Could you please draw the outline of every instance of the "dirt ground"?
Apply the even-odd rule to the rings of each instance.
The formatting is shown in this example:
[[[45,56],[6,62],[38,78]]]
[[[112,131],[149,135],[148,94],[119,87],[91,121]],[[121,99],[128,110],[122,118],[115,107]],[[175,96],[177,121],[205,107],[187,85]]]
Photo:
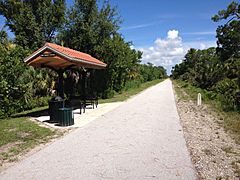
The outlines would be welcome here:
[[[176,100],[181,123],[183,127],[184,134],[191,157],[195,167],[198,173],[199,179],[214,179],[218,180],[223,179],[240,180],[240,146],[231,138],[229,134],[224,131],[223,124],[223,119],[217,117],[216,113],[205,105],[199,106],[196,105],[196,102],[181,99],[176,96]]]

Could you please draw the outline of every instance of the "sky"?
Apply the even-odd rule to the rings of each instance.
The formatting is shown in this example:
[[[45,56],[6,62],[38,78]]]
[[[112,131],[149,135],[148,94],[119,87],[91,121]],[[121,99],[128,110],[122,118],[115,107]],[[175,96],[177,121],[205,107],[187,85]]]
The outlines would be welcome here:
[[[111,0],[112,4],[117,6],[119,12],[123,20],[120,31],[127,41],[132,41],[134,48],[143,52],[142,63],[150,62],[156,65],[160,65],[165,67],[169,74],[173,66],[181,61],[189,48],[204,49],[209,47],[216,46],[216,30],[219,25],[225,22],[221,22],[217,23],[212,21],[211,17],[216,14],[220,10],[225,9],[233,1],[227,0],[140,0]]]
[[[209,47],[216,46],[216,30],[219,25],[225,23],[223,22],[217,23],[212,21],[211,17],[216,14],[219,10],[226,9],[227,5],[233,1],[227,0],[110,0],[111,5],[116,7],[123,21],[120,27],[121,27],[119,31],[125,39],[127,41],[131,41],[133,44],[132,48],[134,48],[143,52],[142,63],[150,62],[157,66],[160,65],[165,67],[169,74],[172,66],[173,66],[181,61],[189,48],[204,49]],[[0,17],[0,29],[3,25],[4,21],[3,17]],[[74,0],[67,0],[67,5],[69,6],[73,4]]]

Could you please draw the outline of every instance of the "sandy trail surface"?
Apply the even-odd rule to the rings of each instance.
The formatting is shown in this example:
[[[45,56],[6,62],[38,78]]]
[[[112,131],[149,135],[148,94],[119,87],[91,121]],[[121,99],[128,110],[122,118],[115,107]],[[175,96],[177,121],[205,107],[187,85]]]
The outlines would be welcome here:
[[[171,81],[166,79],[165,81],[144,91],[138,95],[125,102],[115,109],[103,115],[94,121],[83,127],[79,128],[62,138],[49,145],[38,152],[17,163],[0,174],[0,179],[22,179],[26,180],[39,179],[107,179],[171,179],[196,179],[195,171],[191,162],[189,152],[188,152],[176,108]]]

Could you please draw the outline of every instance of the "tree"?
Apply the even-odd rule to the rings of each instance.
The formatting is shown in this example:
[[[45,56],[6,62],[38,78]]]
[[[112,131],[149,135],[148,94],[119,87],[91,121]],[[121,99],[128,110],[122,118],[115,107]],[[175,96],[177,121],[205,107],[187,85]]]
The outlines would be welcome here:
[[[134,77],[141,57],[141,53],[130,48],[131,43],[125,41],[117,31],[119,29],[119,25],[121,21],[116,8],[111,6],[108,1],[104,1],[100,9],[95,0],[77,0],[72,8],[68,11],[66,24],[59,34],[58,39],[59,42],[64,42],[64,46],[66,46],[92,55],[108,64],[107,69],[102,71],[96,71],[94,76],[90,76],[95,79],[97,89],[105,95],[105,92],[116,91],[118,92],[122,90],[128,80]]]
[[[194,72],[193,84],[203,89],[213,90],[212,89],[212,88],[222,77],[222,73],[220,73],[222,70],[221,64],[219,60],[219,58],[216,53],[216,48],[212,47],[204,50],[198,50],[196,53],[198,54],[194,69],[195,74]]]
[[[47,41],[52,41],[55,34],[62,25],[64,21],[65,11],[65,0],[43,0],[39,1],[31,0],[0,0],[0,15],[3,15],[6,19],[6,24],[15,35],[15,40],[17,44],[31,49],[35,49],[40,47]]]
[[[236,2],[232,2],[227,8],[226,10],[222,10],[218,12],[219,13],[212,18],[215,22],[222,20],[228,20],[225,24],[218,27],[217,30],[217,39],[218,37],[217,43],[218,45],[217,50],[220,56],[220,58],[223,63],[223,74],[225,75],[225,79],[224,79],[218,83],[217,90],[222,93],[222,89],[229,89],[222,94],[225,94],[227,103],[231,98],[231,105],[236,109],[240,109],[240,42],[240,4]]]
[[[103,5],[101,9],[98,8],[96,0],[76,0],[74,5],[70,9],[67,13],[66,22],[63,29],[59,34],[58,38],[58,42],[63,42],[65,46],[87,53],[92,54],[96,54],[101,46],[104,40],[111,38],[115,33],[116,35],[119,28],[119,24],[120,22],[117,10],[111,7],[108,1],[104,1]]]
[[[152,80],[166,76],[166,70],[162,67],[156,67],[152,64],[144,65],[140,65],[141,52],[131,48],[132,42],[126,42],[120,33],[118,32],[121,21],[116,8],[111,6],[108,0],[104,1],[99,7],[96,0],[76,0],[74,5],[66,14],[65,4],[65,0],[42,0],[38,1],[32,0],[0,0],[0,14],[6,18],[6,24],[15,35],[15,39],[11,41],[8,39],[6,31],[0,30],[0,104],[0,118],[5,117],[20,111],[33,108],[37,106],[46,105],[48,98],[43,98],[49,95],[49,90],[53,89],[55,76],[52,72],[44,69],[35,69],[23,63],[24,58],[47,41],[54,41],[65,46],[84,52],[88,53],[108,64],[106,70],[96,70],[89,76],[89,70],[84,68],[65,72],[64,76],[66,81],[65,86],[74,87],[79,90],[78,84],[81,80],[81,76],[83,71],[87,76],[86,84],[90,84],[89,79],[94,82],[94,86],[90,87],[98,91],[101,96],[106,98],[114,95],[115,91],[119,92],[130,87],[138,85],[143,82]],[[65,89],[70,96],[74,93],[72,89]]]
[[[130,48],[130,43],[124,41],[124,40],[119,34],[115,34],[112,38],[107,38],[103,40],[101,44],[97,46],[96,53],[97,57],[104,60],[104,62],[108,64],[107,68],[104,73],[102,79],[104,79],[103,83],[105,87],[105,89],[109,89],[117,91],[121,91],[125,85],[127,81],[131,79],[131,75],[135,72],[140,61],[138,60],[142,57],[140,52]]]
[[[212,17],[213,21],[228,20],[224,25],[220,25],[217,29],[217,42],[218,46],[215,51],[215,48],[211,48],[204,50],[189,50],[184,59],[183,62],[173,68],[172,75],[173,73],[173,78],[186,80],[192,84],[199,87],[203,89],[214,91],[217,95],[221,102],[224,109],[227,110],[240,110],[240,43],[240,5],[236,2],[232,2],[227,8],[226,10],[222,10],[218,12],[218,14]]]
[[[213,21],[217,22],[221,20],[228,20],[226,24],[222,25],[217,28],[217,38],[218,38],[217,42],[218,46],[217,50],[220,54],[222,61],[225,61],[231,57],[236,58],[240,58],[240,9],[240,5],[236,2],[232,2],[227,8],[226,10],[222,10],[218,12],[218,14],[212,17]]]
[[[70,9],[67,13],[66,22],[58,37],[58,41],[63,42],[64,46],[81,51],[87,53],[91,54],[92,51],[96,43],[97,34],[95,33],[97,17],[98,12],[97,7],[96,0],[76,0],[74,5]]]
[[[9,43],[9,41],[8,37],[7,32],[2,29],[0,32],[0,44],[4,44],[5,45]]]

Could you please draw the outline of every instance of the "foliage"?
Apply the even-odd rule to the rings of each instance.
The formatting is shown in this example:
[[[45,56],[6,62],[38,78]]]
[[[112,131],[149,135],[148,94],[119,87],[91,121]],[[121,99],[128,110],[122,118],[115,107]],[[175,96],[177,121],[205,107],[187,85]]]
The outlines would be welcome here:
[[[173,72],[172,71],[173,78],[178,78],[178,77],[184,80],[187,80],[193,84],[200,87],[204,89],[211,89],[212,86],[220,79],[221,79],[221,74],[219,73],[221,69],[222,68],[217,55],[216,52],[215,48],[211,48],[204,50],[200,50],[190,49],[183,60],[181,64],[175,66]]]
[[[118,31],[120,26],[121,20],[116,8],[111,6],[108,0],[98,4],[96,0],[76,0],[73,6],[66,10],[64,0],[43,0],[39,1],[27,0],[0,0],[0,15],[4,16],[6,20],[5,24],[15,35],[13,42],[9,41],[7,34],[4,30],[0,31],[0,70],[1,74],[0,79],[0,104],[2,108],[0,110],[0,118],[10,115],[23,110],[30,109],[37,106],[46,105],[50,90],[55,89],[56,74],[48,70],[41,70],[28,67],[23,63],[23,59],[47,41],[54,41],[67,47],[87,53],[103,61],[109,66],[104,70],[94,70],[90,76],[88,76],[87,83],[92,91],[97,91],[99,96],[103,98],[108,98],[133,86],[137,86],[141,83],[165,77],[167,73],[163,67],[156,67],[151,64],[143,65],[140,64],[141,52],[131,48],[132,42],[126,42],[122,36]],[[75,89],[80,89],[80,83],[83,83],[81,77],[81,72],[90,71],[89,69],[80,68],[74,71],[64,73],[65,83],[65,93],[71,95],[76,92]]]
[[[0,32],[0,44],[8,45],[6,44],[10,43],[8,41],[8,36],[6,30],[5,32],[3,28]]]
[[[220,59],[216,52],[215,48],[210,48],[205,50],[198,50],[190,49],[181,63],[175,66],[172,71],[172,75],[174,79],[179,79],[187,81],[196,86],[206,90],[213,91],[221,96],[222,105],[225,110],[235,109],[239,109],[240,105],[239,92],[239,85],[238,78],[229,78],[228,75],[230,71],[226,72],[225,68],[229,63],[223,63]],[[234,61],[236,70],[240,66],[235,63],[240,61]],[[235,70],[230,70],[233,71]]]
[[[144,81],[157,79],[162,77],[165,72],[164,72],[163,68],[151,68],[154,70],[152,77],[145,79],[141,76],[146,76],[145,71],[148,67],[146,64],[143,68],[140,64],[141,52],[131,49],[131,43],[125,41],[121,35],[116,31],[119,29],[119,25],[121,21],[116,8],[115,7],[111,7],[108,1],[104,1],[103,5],[99,7],[95,0],[88,0],[80,1],[76,0],[74,6],[68,11],[66,19],[67,20],[62,30],[58,36],[58,43],[63,42],[65,46],[84,52],[94,55],[97,58],[103,61],[108,65],[106,70],[96,71],[95,72],[90,81],[95,82],[92,88],[99,92],[103,98],[113,97],[114,92],[121,92],[129,81],[139,80],[144,79]],[[151,70],[150,70],[148,74],[151,74]],[[160,72],[154,72],[156,71],[162,71]]]
[[[129,62],[129,57],[127,57],[129,53],[130,49],[129,45],[125,43],[123,39],[117,32],[119,20],[118,14],[115,8],[111,8],[109,2],[105,1],[101,9],[99,9],[97,5],[96,0],[89,0],[79,1],[77,0],[72,8],[68,11],[67,16],[67,21],[64,26],[63,30],[60,33],[58,39],[60,42],[64,42],[64,45],[71,48],[94,55],[97,58],[102,60],[108,64],[107,70],[98,72],[95,72],[95,76],[93,78],[97,83],[94,88],[103,93],[103,96],[106,98],[108,93],[112,94],[113,90],[118,91],[123,87],[124,83],[122,79],[126,79],[126,72],[124,68],[129,64],[124,64],[124,62]]]
[[[6,24],[15,35],[15,40],[17,44],[34,50],[40,46],[47,41],[52,41],[55,33],[61,26],[64,20],[65,6],[65,0],[43,0],[39,1],[31,0],[0,0],[0,15],[3,15],[6,19]]]
[[[240,90],[239,85],[237,81],[237,79],[231,79],[225,78],[217,83],[214,90],[218,93],[222,100],[222,105],[225,110],[229,110],[229,108],[238,109],[239,109],[240,105]]]
[[[140,66],[140,74],[143,81],[144,82],[151,81],[157,79],[161,79],[166,77],[166,70],[161,66],[153,66],[153,64],[149,63],[145,64],[138,65]]]
[[[228,20],[226,24],[222,25],[217,28],[217,38],[218,38],[217,42],[218,46],[217,50],[219,51],[221,58],[224,61],[228,60],[230,57],[239,58],[240,56],[240,47],[239,43],[240,39],[240,35],[239,31],[240,27],[240,5],[236,2],[232,2],[227,8],[226,10],[222,10],[218,12],[218,14],[212,17],[213,21],[217,22],[224,19]]]
[[[172,74],[173,78],[177,79],[181,79],[187,81],[196,86],[201,88],[213,91],[221,99],[222,107],[226,110],[240,110],[240,48],[239,44],[240,40],[240,13],[240,6],[237,2],[232,2],[226,10],[222,10],[218,12],[219,13],[212,18],[215,21],[219,21],[225,19],[229,19],[226,24],[222,25],[217,28],[217,39],[218,48],[211,48],[204,50],[200,50],[190,49],[181,63],[177,65],[173,68]]]
[[[29,109],[41,105],[45,105],[48,99],[44,98],[37,98],[40,96],[46,96],[47,92],[46,90],[49,86],[49,81],[47,73],[41,70],[37,71],[30,67],[28,67],[23,63],[23,59],[29,54],[29,50],[24,49],[19,46],[11,46],[9,45],[5,46],[0,43],[0,73],[1,71],[0,80],[0,106],[2,107],[0,110],[0,117],[8,116],[14,113],[21,111],[25,109]]]

